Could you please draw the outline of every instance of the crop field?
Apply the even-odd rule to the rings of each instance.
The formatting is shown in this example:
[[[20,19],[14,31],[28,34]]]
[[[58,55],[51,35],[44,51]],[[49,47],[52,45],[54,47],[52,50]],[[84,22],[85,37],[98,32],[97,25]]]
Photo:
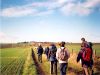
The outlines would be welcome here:
[[[68,51],[72,52],[72,49],[74,53],[78,53],[81,47],[80,46],[80,45],[75,44],[73,45],[66,45],[66,47],[70,50]],[[96,55],[99,56],[100,56],[100,44],[94,44],[93,47],[93,52],[97,51],[96,52]]]
[[[27,70],[26,67],[27,69],[30,64],[32,60],[30,62],[31,50],[30,52],[29,48],[4,48],[6,49],[1,49],[0,52],[0,58],[1,62],[0,67],[1,75],[22,75],[22,74],[26,75],[25,71]],[[29,61],[28,63],[26,62]]]
[[[1,73],[0,75],[50,75],[50,62],[46,59],[46,55],[45,54],[41,55],[43,56],[43,63],[39,63],[37,60],[37,51],[35,47],[33,46],[29,46],[31,47],[24,47],[26,48],[20,47],[10,48],[6,48],[0,49],[0,69]],[[82,73],[82,69],[81,64],[76,62],[77,53],[78,53],[80,49],[80,45],[75,45],[76,44],[72,45],[66,45],[66,46],[70,52],[70,56],[69,61],[67,72],[68,75],[77,75]],[[99,75],[100,73],[100,66],[99,68],[100,62],[100,58],[97,59],[96,57],[94,60],[95,64],[93,68],[94,70],[95,75]],[[100,44],[95,45],[93,46],[93,50],[96,51],[96,56],[100,57]],[[60,75],[59,68],[59,63],[58,66],[58,75]],[[30,49],[33,48],[33,50]]]

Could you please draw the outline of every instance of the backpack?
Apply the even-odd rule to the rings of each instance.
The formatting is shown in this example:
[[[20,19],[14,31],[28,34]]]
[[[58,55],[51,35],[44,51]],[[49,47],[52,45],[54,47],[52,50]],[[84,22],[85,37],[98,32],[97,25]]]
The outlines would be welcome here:
[[[82,57],[84,61],[88,61],[88,63],[91,59],[91,55],[92,53],[91,48],[85,48],[84,53],[83,51]]]
[[[92,49],[93,44],[91,43],[93,42],[87,42],[87,46]]]
[[[45,53],[48,54],[49,50],[48,46],[46,49],[45,47]]]
[[[59,59],[63,61],[66,61],[68,59],[68,55],[66,49],[65,48],[63,49],[60,48],[61,50],[59,54],[58,55]]]
[[[52,46],[50,50],[50,55],[52,56],[56,56],[56,52],[57,50],[56,46]]]

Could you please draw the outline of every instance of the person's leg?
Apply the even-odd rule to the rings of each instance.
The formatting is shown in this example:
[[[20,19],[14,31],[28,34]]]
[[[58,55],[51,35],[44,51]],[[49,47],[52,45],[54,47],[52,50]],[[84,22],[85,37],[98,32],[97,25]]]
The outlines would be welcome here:
[[[53,61],[51,61],[50,64],[50,73],[53,74]]]
[[[87,67],[83,67],[84,70],[86,75],[90,75],[88,73],[88,68]]]
[[[48,54],[46,54],[47,59],[48,61]]]
[[[40,56],[40,61],[42,64],[42,53]]]
[[[38,53],[38,60],[40,63],[39,55]]]
[[[39,62],[41,62],[41,55],[39,55]]]
[[[60,63],[60,75],[63,75],[63,63]]]
[[[92,75],[93,75],[93,59],[92,59],[89,65],[89,74]]]
[[[57,75],[57,61],[54,62],[54,66],[55,74]]]
[[[87,68],[89,69],[89,75],[93,75],[93,71],[92,67]]]
[[[67,65],[69,64],[65,63],[63,65],[63,75],[66,75]]]

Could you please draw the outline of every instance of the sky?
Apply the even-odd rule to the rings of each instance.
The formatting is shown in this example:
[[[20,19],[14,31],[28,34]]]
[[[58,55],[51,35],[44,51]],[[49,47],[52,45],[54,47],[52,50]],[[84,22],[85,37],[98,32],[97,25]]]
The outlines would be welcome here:
[[[47,41],[58,42],[62,41],[71,42],[81,42],[81,38],[83,37],[86,38],[87,41],[96,42],[100,42],[100,0],[1,0],[0,13],[0,43],[12,43],[26,41]]]

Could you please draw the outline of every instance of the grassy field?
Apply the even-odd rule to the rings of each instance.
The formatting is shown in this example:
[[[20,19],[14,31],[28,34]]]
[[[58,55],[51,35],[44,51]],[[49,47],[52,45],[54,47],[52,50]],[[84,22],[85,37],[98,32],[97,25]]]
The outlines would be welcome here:
[[[31,46],[31,47],[27,47],[23,48],[25,47],[8,48],[0,49],[0,61],[1,59],[0,65],[0,69],[1,73],[0,75],[38,75],[37,72],[37,66],[34,61],[32,57],[32,55],[31,48],[35,49],[34,50],[35,56],[37,61],[37,53],[35,47]],[[67,74],[70,75],[77,75],[77,73],[82,71],[82,69],[81,64],[76,62],[77,53],[78,53],[80,49],[80,45],[75,44],[73,45],[66,45],[66,46],[70,52],[71,53],[68,66]],[[50,73],[50,63],[51,62],[47,61],[46,56],[47,55],[43,54],[43,63],[39,63],[37,62],[45,74],[45,75],[49,75]],[[96,63],[94,67],[94,71],[95,73],[99,72],[100,75],[100,67],[97,65],[100,65],[100,59],[96,60],[95,58],[94,60]],[[100,55],[100,45],[96,44],[98,45],[94,45],[93,48],[93,50],[96,50],[96,55],[99,56],[100,56],[99,53]],[[59,63],[58,66],[58,75],[60,75],[59,68]],[[73,53],[72,55],[72,51],[73,49]]]
[[[66,47],[70,50],[68,51],[72,52],[72,49],[74,53],[78,53],[81,47],[79,46],[81,45],[75,44],[71,45],[66,45]],[[94,44],[93,47],[93,52],[96,51],[96,55],[99,56],[100,56],[100,44]]]
[[[31,59],[31,50],[28,48],[4,48],[6,49],[1,49],[0,52],[0,61],[1,59],[0,70],[2,75],[23,75],[21,74],[26,75],[28,75],[28,72],[32,73],[28,68],[32,69],[33,70],[34,70],[33,72],[36,71],[35,69],[30,67],[30,65],[34,63]],[[35,67],[34,65],[33,67]]]

